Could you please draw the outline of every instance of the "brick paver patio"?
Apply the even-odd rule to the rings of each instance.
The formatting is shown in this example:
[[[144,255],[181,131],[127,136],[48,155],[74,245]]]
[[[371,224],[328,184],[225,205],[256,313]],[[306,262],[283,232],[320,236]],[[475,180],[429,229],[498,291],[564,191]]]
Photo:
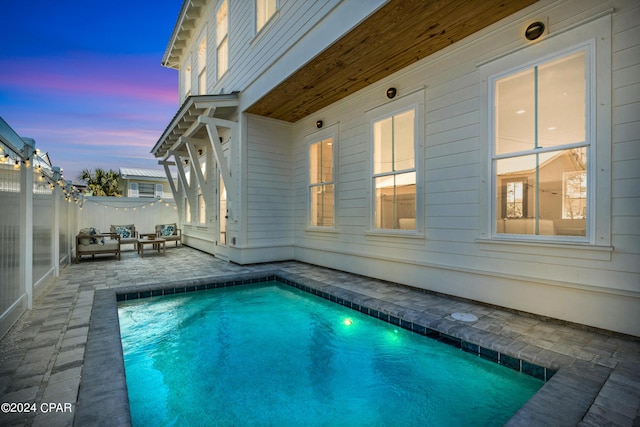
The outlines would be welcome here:
[[[45,426],[72,425],[79,410],[99,410],[101,402],[88,402],[97,409],[78,407],[78,396],[85,363],[85,355],[95,291],[104,289],[129,288],[192,278],[224,276],[277,270],[309,281],[329,292],[348,292],[358,303],[379,309],[410,322],[415,322],[442,333],[517,358],[558,371],[509,423],[515,425],[640,426],[640,340],[480,304],[441,296],[342,272],[296,262],[288,262],[241,266],[226,262],[188,247],[167,248],[166,255],[151,254],[143,259],[134,251],[125,251],[120,262],[110,256],[69,265],[0,342],[0,403],[34,403],[37,411],[24,413],[0,413],[0,426]],[[461,322],[450,317],[455,311],[472,313],[480,318],[475,322]],[[113,415],[111,425],[120,425],[119,417]],[[74,425],[83,425],[76,417]]]

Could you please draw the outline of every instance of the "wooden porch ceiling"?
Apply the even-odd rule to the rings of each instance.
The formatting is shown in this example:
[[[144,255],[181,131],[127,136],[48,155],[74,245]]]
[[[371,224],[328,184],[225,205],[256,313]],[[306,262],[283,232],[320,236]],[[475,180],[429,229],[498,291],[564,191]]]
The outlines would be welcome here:
[[[474,33],[536,2],[537,0],[391,0],[368,18],[278,85],[246,110],[250,113],[291,122],[295,122],[369,85]]]

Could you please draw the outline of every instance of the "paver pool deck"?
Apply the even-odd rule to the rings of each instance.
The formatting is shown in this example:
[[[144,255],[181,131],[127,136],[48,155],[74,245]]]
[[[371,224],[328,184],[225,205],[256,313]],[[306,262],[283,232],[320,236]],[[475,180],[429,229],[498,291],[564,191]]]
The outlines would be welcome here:
[[[438,295],[361,276],[297,262],[286,262],[241,266],[218,259],[189,247],[167,248],[165,256],[151,255],[141,259],[135,251],[124,251],[120,261],[108,256],[69,265],[0,341],[0,403],[35,404],[36,412],[0,413],[0,426],[85,426],[86,414],[101,414],[108,405],[99,400],[78,402],[81,380],[93,375],[85,363],[90,324],[100,323],[100,319],[91,317],[96,293],[105,289],[146,288],[171,281],[277,271],[303,278],[331,291],[349,293],[355,302],[382,310],[392,315],[470,343],[558,371],[542,388],[507,424],[517,426],[640,426],[640,339],[593,329],[474,302]],[[128,419],[115,412],[101,417],[101,425],[120,425]],[[450,317],[455,312],[471,313],[479,318],[474,322],[463,322]],[[109,383],[102,385],[108,391]]]

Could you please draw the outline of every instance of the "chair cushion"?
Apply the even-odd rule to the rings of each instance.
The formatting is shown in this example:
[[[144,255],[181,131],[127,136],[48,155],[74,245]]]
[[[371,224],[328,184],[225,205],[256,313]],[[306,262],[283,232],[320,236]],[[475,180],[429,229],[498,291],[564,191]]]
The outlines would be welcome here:
[[[80,240],[80,244],[86,245],[93,244],[97,244],[104,245],[105,240],[103,236],[94,237],[94,236],[103,234],[96,228],[91,227],[89,228],[84,228],[79,231]]]
[[[90,232],[90,228],[84,228],[79,231],[78,236],[79,234],[79,243],[83,245],[89,245],[91,242]]]
[[[103,234],[98,229],[94,228],[90,228],[91,242],[91,244],[98,244],[103,245],[105,244],[105,240],[103,236],[95,237],[92,236]]]
[[[160,232],[161,236],[170,236],[175,234],[176,232],[176,224],[174,223],[172,224],[164,224],[159,226],[160,228]]]
[[[116,233],[123,239],[131,238],[134,234],[135,226],[132,224],[128,225],[111,225],[111,232]]]

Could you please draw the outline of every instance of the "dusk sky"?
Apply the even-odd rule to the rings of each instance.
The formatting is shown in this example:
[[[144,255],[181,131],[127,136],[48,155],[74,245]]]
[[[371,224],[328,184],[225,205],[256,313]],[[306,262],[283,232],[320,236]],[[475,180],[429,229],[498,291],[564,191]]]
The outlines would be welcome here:
[[[65,178],[76,182],[79,170],[100,168],[117,170],[121,167],[162,169],[149,152],[178,109],[177,71],[164,68],[160,63],[181,7],[181,0],[113,0],[106,2],[70,0],[64,1],[36,0],[23,2],[14,1],[4,2],[0,11],[0,115],[21,136],[35,139],[37,148],[48,153],[54,166],[61,166]]]

